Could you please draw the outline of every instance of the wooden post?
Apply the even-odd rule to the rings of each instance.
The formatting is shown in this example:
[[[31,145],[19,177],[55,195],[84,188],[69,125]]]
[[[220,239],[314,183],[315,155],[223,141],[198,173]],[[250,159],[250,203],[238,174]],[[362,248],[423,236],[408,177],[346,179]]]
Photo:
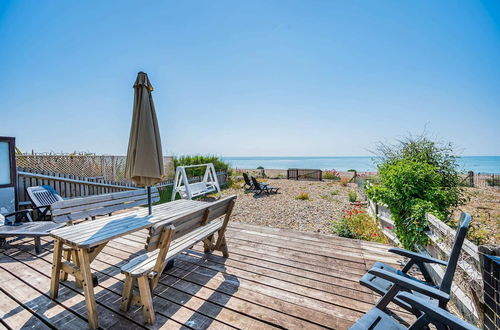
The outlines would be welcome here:
[[[468,174],[469,179],[469,183],[470,187],[474,187],[474,173],[473,171],[469,171]]]
[[[483,282],[483,306],[481,316],[483,329],[489,330],[498,329],[500,328],[500,259],[500,246],[486,245],[480,245],[478,249],[480,261],[480,266]]]

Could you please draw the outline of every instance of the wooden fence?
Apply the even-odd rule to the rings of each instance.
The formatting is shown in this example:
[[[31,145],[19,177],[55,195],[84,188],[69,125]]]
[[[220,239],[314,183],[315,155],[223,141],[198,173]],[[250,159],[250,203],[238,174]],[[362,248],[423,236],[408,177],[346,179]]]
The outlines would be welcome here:
[[[462,181],[463,184],[470,187],[476,187],[480,188],[489,187],[500,188],[500,173],[476,173],[472,171],[469,171]]]
[[[85,177],[99,177],[107,180],[111,180],[115,182],[126,181],[125,174],[126,156],[122,156],[106,155],[102,156],[96,155],[76,155],[58,154],[54,155],[36,154],[23,154],[21,155],[16,155],[16,160],[17,166],[26,169],[30,169],[35,172],[49,171],[54,173]],[[163,158],[166,176],[168,178],[173,178],[174,172],[173,157],[165,156]]]
[[[462,249],[451,291],[451,300],[457,310],[467,321],[477,324],[481,324],[487,311],[491,311],[489,316],[498,326],[500,311],[500,304],[498,272],[498,263],[495,270],[487,270],[485,265],[491,265],[491,263],[481,261],[479,250],[484,246],[479,247],[465,239]],[[448,260],[450,255],[456,232],[455,230],[431,214],[427,214],[428,225],[429,229],[426,233],[429,238],[429,244],[425,247],[417,247],[420,253],[444,260]],[[395,226],[388,208],[384,205],[376,203],[368,198],[368,212],[378,219],[385,235],[396,245],[401,245],[393,231]],[[444,267],[433,264],[426,264],[427,269],[436,283],[440,283],[444,274]],[[495,280],[493,284],[487,284],[484,273],[492,274]],[[496,284],[494,292],[485,289]]]
[[[287,179],[294,180],[305,180],[318,181],[322,181],[322,171],[319,169],[288,169],[287,172]]]

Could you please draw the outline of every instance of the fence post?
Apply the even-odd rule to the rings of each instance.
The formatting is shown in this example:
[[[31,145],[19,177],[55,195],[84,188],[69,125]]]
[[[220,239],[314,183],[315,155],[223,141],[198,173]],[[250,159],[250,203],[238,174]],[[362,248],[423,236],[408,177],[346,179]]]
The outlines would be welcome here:
[[[469,171],[468,173],[469,179],[469,183],[470,187],[474,187],[474,173],[473,171]]]
[[[500,252],[500,246],[486,245],[480,245],[478,249],[480,261],[480,269],[483,281],[483,308],[480,314],[483,329],[489,330],[498,329],[500,328]]]

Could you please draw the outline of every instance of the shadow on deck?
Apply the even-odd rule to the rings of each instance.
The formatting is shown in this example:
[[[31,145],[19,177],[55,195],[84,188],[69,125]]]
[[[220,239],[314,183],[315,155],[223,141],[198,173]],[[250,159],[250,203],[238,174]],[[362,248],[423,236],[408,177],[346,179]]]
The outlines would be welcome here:
[[[347,328],[374,304],[378,297],[358,284],[358,280],[376,260],[397,265],[398,259],[388,253],[385,245],[297,231],[256,226],[232,222],[227,232],[230,257],[226,259],[217,254],[204,256],[202,246],[198,245],[176,258],[174,267],[163,274],[153,299],[156,312],[156,324],[149,328],[244,328],[251,329],[273,328]],[[76,288],[72,276],[60,286],[59,296],[55,302],[49,298],[52,251],[52,244],[47,240],[43,254],[35,255],[33,247],[20,240],[24,247],[13,248],[0,252],[0,328],[52,328],[87,329],[86,309],[82,290]],[[100,328],[145,328],[141,309],[133,306],[126,314],[119,310],[124,277],[120,272],[120,265],[143,249],[147,233],[139,232],[110,242],[91,265],[99,280],[99,285],[95,289]]]

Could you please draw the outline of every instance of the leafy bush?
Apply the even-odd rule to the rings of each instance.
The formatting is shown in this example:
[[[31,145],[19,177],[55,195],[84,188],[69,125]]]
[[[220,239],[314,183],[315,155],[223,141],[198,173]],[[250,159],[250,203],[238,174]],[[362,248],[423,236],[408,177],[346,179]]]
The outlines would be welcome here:
[[[348,198],[351,203],[356,202],[357,198],[357,193],[355,192],[349,192],[348,194]]]
[[[331,192],[330,191],[330,195],[334,196],[339,194],[339,190],[335,190]]]
[[[338,235],[342,237],[372,241],[383,243],[387,243],[387,239],[382,232],[377,222],[363,209],[358,204],[355,207],[349,210],[344,210],[342,213],[340,218],[332,223],[332,230]]]
[[[425,245],[429,239],[425,233],[427,226],[426,213],[432,213],[442,220],[446,220],[453,208],[464,203],[463,193],[457,168],[456,157],[450,144],[440,144],[423,137],[414,138],[410,137],[396,145],[380,145],[378,149],[380,162],[378,166],[380,180],[380,184],[367,187],[368,196],[378,202],[385,203],[389,209],[396,226],[395,233],[405,249],[415,250],[415,245]]]
[[[309,194],[305,192],[302,192],[294,198],[297,200],[310,200]]]
[[[342,178],[340,181],[340,185],[345,187],[348,186],[349,180],[348,178]]]
[[[262,166],[259,166],[256,168],[261,170],[265,168]]]
[[[337,171],[333,169],[334,170],[326,170],[322,172],[322,177],[323,179],[332,180],[340,180],[340,173]]]
[[[174,157],[174,167],[180,166],[195,165],[200,164],[213,163],[215,168],[216,172],[227,172],[230,176],[231,172],[231,169],[229,164],[223,161],[217,156],[209,155],[204,156],[202,155],[184,155],[186,156]],[[186,173],[188,177],[199,176],[203,176],[205,172],[205,167],[196,167],[194,168],[187,168]]]

